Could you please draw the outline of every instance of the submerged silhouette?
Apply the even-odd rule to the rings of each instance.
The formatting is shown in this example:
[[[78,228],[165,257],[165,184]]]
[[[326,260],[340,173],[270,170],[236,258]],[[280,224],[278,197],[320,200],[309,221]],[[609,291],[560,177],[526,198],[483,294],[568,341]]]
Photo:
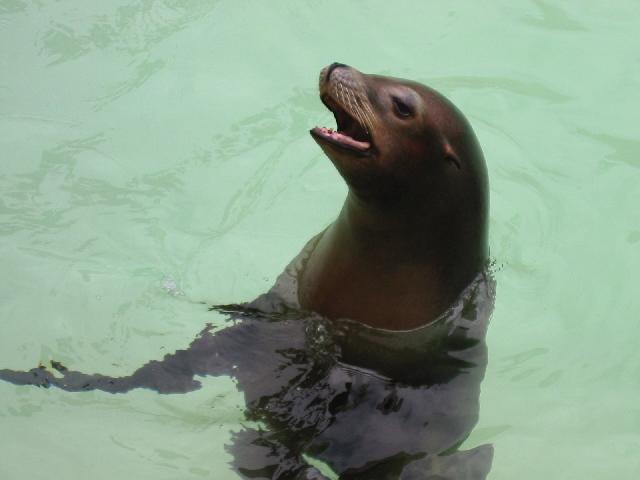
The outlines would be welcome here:
[[[134,388],[147,388],[162,394],[184,393],[201,388],[196,376],[231,375],[246,398],[246,419],[259,423],[261,428],[248,428],[233,434],[233,442],[227,448],[233,457],[233,468],[247,479],[326,479],[306,461],[311,457],[325,463],[343,479],[405,480],[412,479],[483,480],[489,472],[493,451],[489,444],[465,452],[457,449],[469,434],[478,419],[480,384],[485,372],[487,353],[484,339],[494,297],[494,282],[490,275],[481,273],[446,314],[424,327],[408,331],[378,330],[352,321],[331,321],[293,307],[287,296],[295,279],[285,271],[272,290],[248,304],[211,307],[230,316],[230,326],[214,332],[207,326],[188,348],[165,356],[161,361],[150,361],[128,377],[113,377],[70,370],[57,362],[51,362],[58,375],[41,366],[28,371],[0,370],[0,378],[18,385],[53,386],[71,392],[97,390],[122,394]]]

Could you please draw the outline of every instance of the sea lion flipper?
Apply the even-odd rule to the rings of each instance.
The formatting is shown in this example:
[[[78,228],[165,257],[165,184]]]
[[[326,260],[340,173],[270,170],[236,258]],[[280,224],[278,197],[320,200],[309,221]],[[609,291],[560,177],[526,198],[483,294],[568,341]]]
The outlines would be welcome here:
[[[55,384],[56,378],[48,371],[42,367],[38,367],[27,371],[17,371],[5,369],[0,369],[0,379],[17,385],[30,385],[47,388],[53,384]]]
[[[96,374],[89,374],[79,371],[71,370],[58,361],[51,361],[51,367],[58,373],[56,374],[42,365],[27,371],[21,371],[4,369],[0,370],[0,379],[18,385],[30,385],[48,388],[52,386],[66,391],[75,392],[99,390],[111,393],[123,393],[138,388],[145,388],[164,394],[185,393],[199,389],[202,384],[193,377],[198,376],[231,374],[233,365],[238,363],[233,355],[223,355],[224,352],[234,352],[236,348],[234,333],[240,328],[231,327],[219,335],[213,335],[208,325],[187,349],[181,349],[166,355],[160,360],[151,360],[129,375],[118,377]]]
[[[115,393],[127,391],[131,389],[126,387],[128,377],[119,378],[107,377],[100,375],[89,375],[79,372],[65,370],[62,377],[57,377],[43,366],[39,366],[28,371],[7,370],[7,369],[0,370],[0,379],[18,385],[29,385],[47,388],[53,386],[64,390],[73,392],[94,390],[98,389],[108,391]]]
[[[254,479],[280,479],[303,480],[329,480],[319,470],[307,463],[300,450],[301,444],[295,440],[286,430],[276,433],[265,430],[258,430],[249,428],[232,433],[233,442],[225,447],[227,452],[233,456],[233,467],[243,478]]]
[[[149,377],[139,375],[147,370],[143,367],[132,376],[116,377],[111,377],[97,374],[91,375],[80,372],[72,371],[67,372],[62,378],[55,377],[49,371],[42,372],[37,369],[26,371],[0,370],[0,379],[18,385],[30,385],[48,388],[52,386],[70,392],[75,392],[99,390],[109,393],[124,393],[137,388],[147,388],[164,394],[173,393],[186,393],[201,388],[200,382],[190,378],[171,376],[165,377],[162,382],[148,382]]]
[[[77,392],[98,390],[110,393],[124,393],[136,388],[146,388],[162,393],[184,393],[199,389],[202,384],[193,378],[195,374],[189,362],[187,351],[182,350],[167,356],[161,361],[151,361],[135,371],[131,376],[115,377],[98,374],[89,374],[60,367],[59,362],[52,362],[52,367],[62,375],[56,376],[42,365],[27,371],[20,371],[4,369],[0,371],[0,379],[18,385],[29,385],[48,388],[52,386],[70,392]]]
[[[493,458],[493,446],[489,444],[484,444],[467,451],[458,451],[445,455],[431,455],[410,464],[404,469],[398,478],[401,480],[407,480],[429,478],[437,478],[443,480],[482,480],[486,479],[491,469]],[[427,476],[424,475],[428,472]]]

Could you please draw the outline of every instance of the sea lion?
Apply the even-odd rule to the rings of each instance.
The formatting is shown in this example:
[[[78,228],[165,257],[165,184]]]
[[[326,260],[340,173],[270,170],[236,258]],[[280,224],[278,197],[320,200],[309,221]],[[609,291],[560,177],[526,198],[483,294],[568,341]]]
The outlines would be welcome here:
[[[232,457],[232,468],[245,478],[281,480],[326,479],[307,459],[322,462],[343,480],[373,479],[382,480],[437,478],[448,480],[482,480],[490,470],[493,450],[489,444],[466,451],[459,448],[477,421],[480,386],[486,366],[485,334],[493,304],[494,284],[484,270],[487,257],[487,173],[477,141],[462,114],[441,95],[417,83],[365,74],[339,63],[321,70],[320,98],[336,115],[337,131],[317,126],[311,133],[348,183],[349,193],[338,219],[303,248],[267,292],[248,304],[211,307],[228,314],[232,322],[215,331],[208,325],[188,347],[145,364],[129,375],[120,377],[87,374],[51,361],[55,374],[43,366],[27,371],[0,369],[0,379],[20,385],[54,386],[72,392],[99,390],[116,394],[143,387],[163,394],[184,393],[200,388],[199,376],[231,375],[246,399],[246,418],[259,424],[234,432],[227,448]]]
[[[362,73],[344,64],[335,63],[320,71],[320,98],[336,117],[337,131],[323,127],[313,128],[310,133],[346,181],[349,191],[339,216],[318,238],[300,275],[298,297],[301,306],[330,318],[349,318],[377,328],[403,330],[418,327],[441,315],[487,264],[488,179],[484,158],[475,135],[462,113],[442,95],[423,85],[405,80]]]

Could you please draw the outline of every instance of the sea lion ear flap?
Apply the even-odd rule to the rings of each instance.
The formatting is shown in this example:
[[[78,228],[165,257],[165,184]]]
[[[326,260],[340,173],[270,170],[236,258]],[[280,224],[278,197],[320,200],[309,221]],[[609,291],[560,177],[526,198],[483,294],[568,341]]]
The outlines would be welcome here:
[[[454,164],[458,169],[461,169],[461,162],[459,157],[449,142],[446,139],[444,142],[444,147],[445,159],[450,162]]]

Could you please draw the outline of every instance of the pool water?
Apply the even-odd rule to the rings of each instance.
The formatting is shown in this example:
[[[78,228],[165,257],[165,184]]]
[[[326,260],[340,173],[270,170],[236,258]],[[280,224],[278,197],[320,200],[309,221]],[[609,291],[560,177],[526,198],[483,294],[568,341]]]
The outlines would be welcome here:
[[[53,359],[86,372],[125,376],[149,360],[187,346],[207,322],[222,326],[226,318],[202,305],[250,300],[265,291],[303,244],[335,218],[347,189],[308,133],[310,127],[334,123],[316,95],[319,68],[337,60],[364,71],[415,79],[438,89],[456,103],[472,123],[487,158],[491,187],[490,243],[498,292],[488,336],[489,362],[482,387],[480,419],[464,448],[491,443],[496,451],[489,479],[634,479],[640,477],[640,295],[640,138],[638,131],[640,64],[636,36],[640,6],[634,1],[557,3],[541,1],[448,4],[433,2],[287,2],[169,1],[54,2],[0,0],[0,368],[28,369]],[[142,389],[119,395],[95,392],[79,394],[0,383],[0,478],[235,479],[224,447],[244,423],[244,398],[229,377],[204,377],[201,389],[185,395],[162,395]]]

